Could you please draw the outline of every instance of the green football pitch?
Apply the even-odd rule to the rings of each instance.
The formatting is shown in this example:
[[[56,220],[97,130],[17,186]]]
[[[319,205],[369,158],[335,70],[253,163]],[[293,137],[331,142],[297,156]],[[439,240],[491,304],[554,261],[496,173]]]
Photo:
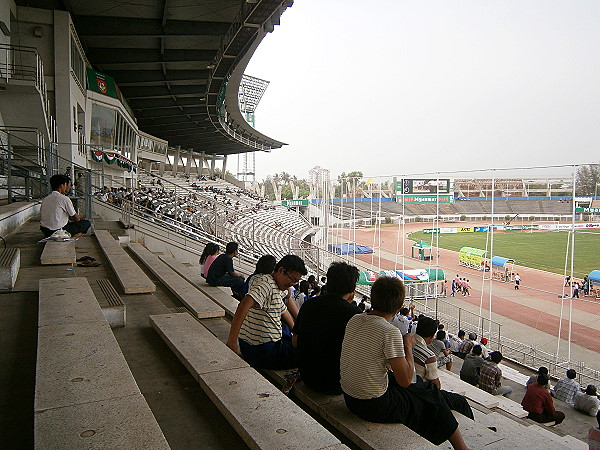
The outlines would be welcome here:
[[[569,232],[551,231],[541,232],[500,232],[494,233],[494,255],[514,259],[516,264],[561,274],[564,272]],[[587,230],[583,232],[575,232],[575,258],[574,269],[575,277],[580,278],[596,269],[600,269],[600,230]],[[409,235],[410,239],[415,241],[422,240],[432,245],[458,252],[461,248],[466,246],[482,249],[490,248],[488,233],[473,233],[439,234],[439,244],[437,244],[437,236],[416,232]],[[570,273],[570,259],[568,259],[567,273]]]

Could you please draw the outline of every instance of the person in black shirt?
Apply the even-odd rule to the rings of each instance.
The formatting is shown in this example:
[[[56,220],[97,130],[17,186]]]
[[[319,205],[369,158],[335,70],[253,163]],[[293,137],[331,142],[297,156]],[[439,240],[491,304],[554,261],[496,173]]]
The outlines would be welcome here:
[[[353,315],[361,313],[360,309],[353,303],[359,273],[356,267],[343,262],[335,262],[330,265],[327,274],[327,293],[311,298],[304,303],[298,315],[293,331],[293,342],[297,345],[298,365],[302,380],[309,388],[327,394],[341,394],[340,379],[340,359],[342,343],[347,322]]]
[[[212,286],[223,286],[231,288],[233,296],[238,299],[242,299],[242,293],[244,281],[244,277],[240,274],[234,271],[233,262],[233,258],[238,255],[238,244],[235,242],[231,242],[227,244],[225,253],[218,256],[210,266],[206,279],[208,284]]]

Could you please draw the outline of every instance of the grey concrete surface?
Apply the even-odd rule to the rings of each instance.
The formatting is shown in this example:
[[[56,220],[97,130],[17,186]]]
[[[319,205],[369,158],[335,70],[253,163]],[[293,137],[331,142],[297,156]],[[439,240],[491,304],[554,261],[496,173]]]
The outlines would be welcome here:
[[[107,230],[103,230],[96,227],[96,237],[104,254],[115,273],[124,292],[128,294],[147,293],[155,292],[156,288],[154,284],[144,273],[141,269],[131,258]]]
[[[140,393],[108,324],[102,316],[103,324],[84,323],[76,324],[42,326],[38,332],[38,357],[36,379],[35,411],[124,397]]]
[[[0,448],[33,448],[33,418],[38,319],[38,287],[40,278],[73,277],[85,276],[88,280],[109,279],[122,297],[127,307],[127,326],[113,331],[134,378],[172,449],[234,449],[247,447],[189,373],[148,323],[148,315],[170,313],[170,308],[182,306],[180,302],[158,282],[156,293],[124,295],[115,275],[94,238],[86,236],[76,242],[77,257],[88,255],[94,257],[102,264],[98,267],[75,267],[71,271],[65,266],[40,266],[40,257],[43,246],[36,242],[42,237],[38,221],[29,221],[6,239],[8,246],[21,248],[21,269],[14,291],[0,295],[0,400]],[[96,220],[95,225],[119,233],[119,226],[115,223]]]
[[[52,265],[75,264],[76,260],[75,253],[75,241],[60,242],[56,241],[47,241],[45,244],[44,249],[40,258],[41,265]]]
[[[200,375],[200,383],[213,401],[251,448],[323,449],[341,442],[304,411],[292,403],[290,399],[256,372],[253,368],[248,367],[204,374]]]
[[[80,449],[84,448],[95,449],[121,448],[126,449],[169,449],[168,444],[141,394],[135,394],[130,396],[42,411],[35,414],[35,426],[36,430],[35,447],[39,449]]]
[[[219,306],[171,268],[139,243],[131,243],[127,246],[138,258],[188,309],[194,316],[200,318],[223,317],[225,313],[223,309]]]

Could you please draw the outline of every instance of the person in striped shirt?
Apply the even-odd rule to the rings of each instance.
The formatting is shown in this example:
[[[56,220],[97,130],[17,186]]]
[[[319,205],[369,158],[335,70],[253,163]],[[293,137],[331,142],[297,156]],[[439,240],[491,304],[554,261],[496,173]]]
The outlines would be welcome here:
[[[237,353],[241,353],[242,357],[251,365],[258,368],[271,369],[282,369],[295,368],[297,364],[295,348],[292,344],[291,336],[282,335],[282,319],[292,329],[294,325],[294,320],[285,305],[284,300],[289,288],[299,282],[307,273],[303,260],[295,255],[285,255],[276,265],[274,271],[270,274],[258,274],[253,277],[247,294],[240,302],[233,318],[227,342],[227,346]]]
[[[400,279],[384,276],[377,279],[371,288],[371,297],[372,309],[369,313],[354,315],[348,322],[343,340],[340,362],[341,385],[347,407],[354,414],[364,420],[380,423],[402,423],[434,444],[439,445],[448,440],[455,449],[467,449],[457,422],[442,395],[435,385],[428,383],[419,383],[411,384],[414,368],[414,362],[412,350],[416,339],[409,333],[402,337],[399,329],[390,323],[391,318],[402,308],[405,296],[405,287]]]

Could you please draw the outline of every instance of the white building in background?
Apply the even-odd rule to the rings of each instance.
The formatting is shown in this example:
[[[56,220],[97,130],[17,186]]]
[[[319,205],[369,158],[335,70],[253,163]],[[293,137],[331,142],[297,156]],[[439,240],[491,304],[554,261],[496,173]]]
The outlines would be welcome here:
[[[321,168],[320,166],[316,166],[309,170],[309,179],[310,193],[309,198],[313,199],[318,198],[326,199],[331,197],[332,190],[332,186],[330,177],[330,173],[329,169]]]
[[[12,0],[1,0],[0,5],[0,20],[3,24],[0,34],[0,138],[5,146],[7,133],[12,135],[12,146],[19,146],[19,152],[37,160],[41,166],[48,163],[39,148],[54,148],[59,158],[56,167],[61,174],[71,164],[93,170],[96,175],[93,181],[96,185],[119,186],[134,186],[138,164],[152,169],[153,163],[162,164],[166,161],[168,142],[142,132],[138,129],[135,118],[112,77],[93,70],[85,55],[68,12],[16,6]],[[27,147],[26,143],[37,145],[38,149]]]

